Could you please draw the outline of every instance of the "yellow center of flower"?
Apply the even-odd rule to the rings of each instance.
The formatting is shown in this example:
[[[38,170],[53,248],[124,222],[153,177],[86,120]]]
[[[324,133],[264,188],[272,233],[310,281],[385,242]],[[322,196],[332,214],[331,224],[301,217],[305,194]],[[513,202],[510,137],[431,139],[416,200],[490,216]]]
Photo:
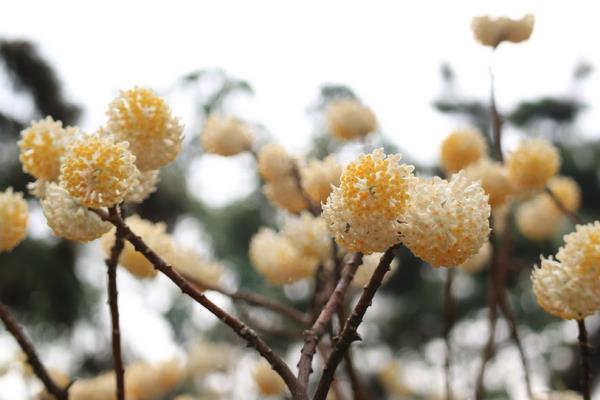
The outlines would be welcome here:
[[[135,140],[153,140],[164,135],[166,131],[166,126],[170,117],[170,111],[164,100],[156,95],[153,91],[147,88],[135,88],[124,92],[115,107],[122,130],[135,137]]]

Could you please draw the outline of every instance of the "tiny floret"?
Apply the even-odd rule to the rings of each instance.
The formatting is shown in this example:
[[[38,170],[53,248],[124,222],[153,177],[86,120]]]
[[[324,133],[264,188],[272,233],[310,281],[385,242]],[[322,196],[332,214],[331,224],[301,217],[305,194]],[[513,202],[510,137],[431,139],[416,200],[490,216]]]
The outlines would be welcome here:
[[[496,48],[501,42],[506,41],[516,43],[522,42],[528,40],[531,36],[534,25],[534,15],[528,14],[520,19],[512,19],[505,17],[494,18],[489,16],[478,16],[473,18],[471,25],[472,30],[477,41],[486,46]]]
[[[560,165],[560,156],[558,151],[554,145],[540,138],[523,140],[518,148],[510,155],[506,163],[509,177],[517,189],[525,192],[529,191],[542,189],[549,179],[557,173]]]
[[[28,215],[28,209],[26,201],[23,198],[22,194],[13,192],[12,188],[9,188],[0,193],[0,253],[4,252],[8,252],[13,249],[25,239],[27,235]]]
[[[371,109],[354,100],[340,100],[330,104],[327,109],[327,120],[329,129],[332,135],[339,139],[346,140],[351,140],[363,137],[377,129],[377,122],[374,114]]]
[[[71,143],[63,159],[60,178],[60,185],[66,189],[72,197],[86,207],[109,207],[122,202],[131,188],[137,181],[139,172],[135,165],[135,158],[129,150],[126,142],[117,142],[112,136],[88,135]]]
[[[234,118],[224,118],[214,115],[208,117],[201,135],[201,142],[203,147],[206,152],[225,156],[232,156],[251,149],[252,143],[252,135],[249,128],[240,121]]]
[[[491,208],[488,202],[488,197],[478,182],[473,182],[466,178],[463,172],[458,172],[448,181],[436,177],[427,179],[419,178],[411,191],[410,202],[407,213],[402,226],[402,241],[414,254],[435,267],[452,267],[460,265],[477,253],[485,241],[487,241],[490,233],[489,220]]]
[[[464,168],[468,165],[476,162],[486,155],[487,145],[481,132],[476,129],[467,128],[453,131],[450,135],[446,137],[442,144],[441,149],[440,158],[442,166],[447,172],[452,173],[456,172]]]
[[[330,155],[321,160],[311,159],[307,165],[303,166],[301,170],[301,178],[303,189],[313,203],[319,204],[326,201],[333,188],[339,186],[342,167],[335,159],[334,155]]]
[[[107,112],[108,120],[106,128],[108,133],[116,136],[119,140],[129,142],[131,151],[136,157],[136,164],[139,170],[144,171],[158,169],[174,160],[181,150],[182,134],[183,127],[178,118],[173,117],[170,108],[163,98],[157,96],[155,92],[148,88],[137,87],[121,92],[119,96],[112,101]]]

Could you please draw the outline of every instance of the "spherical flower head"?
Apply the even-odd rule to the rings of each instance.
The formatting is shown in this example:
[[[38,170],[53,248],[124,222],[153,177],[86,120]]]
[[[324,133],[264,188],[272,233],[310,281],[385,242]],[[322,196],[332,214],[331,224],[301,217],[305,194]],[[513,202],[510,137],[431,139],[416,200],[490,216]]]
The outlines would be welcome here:
[[[269,143],[262,147],[258,155],[258,169],[261,176],[264,180],[268,182],[284,178],[293,175],[294,161],[283,146],[273,143]]]
[[[331,103],[327,109],[327,119],[329,130],[334,137],[344,140],[351,140],[363,137],[377,129],[377,122],[374,114],[371,109],[354,100],[340,100]]]
[[[156,170],[174,160],[181,150],[182,134],[183,127],[178,118],[173,117],[170,108],[165,101],[149,88],[136,87],[129,90],[121,92],[119,96],[112,101],[107,112],[108,120],[106,129],[111,134],[116,136],[119,140],[129,142],[130,150],[136,157],[136,165],[140,171]]]
[[[153,223],[143,219],[136,215],[126,218],[125,222],[134,233],[142,238],[144,242],[160,256],[167,260],[174,249],[172,239],[166,231],[166,225],[163,223]],[[118,262],[132,274],[139,278],[151,278],[156,276],[157,272],[151,263],[146,259],[142,253],[137,252],[130,243],[126,241]],[[101,245],[106,255],[109,256],[115,239],[115,228],[101,238]]]
[[[363,255],[362,264],[359,266],[351,283],[352,287],[361,288],[367,285],[371,278],[383,255],[381,252],[378,252],[367,255]],[[398,259],[394,258],[390,265],[390,270],[384,277],[383,284],[389,281],[399,265]]]
[[[467,166],[464,171],[466,176],[471,180],[480,182],[484,190],[489,195],[489,202],[492,208],[498,207],[504,204],[513,192],[512,183],[508,177],[506,169],[500,163],[492,161],[486,158],[483,158],[478,161]]]
[[[159,180],[159,170],[149,170],[141,172],[137,177],[136,181],[127,193],[124,199],[124,202],[129,203],[141,203],[157,190],[156,186]]]
[[[64,154],[67,145],[73,138],[75,134],[75,128],[70,128],[63,129],[61,121],[55,121],[49,116],[44,119],[33,122],[30,127],[21,132],[21,139],[18,143],[20,150],[19,159],[25,172],[37,178],[52,181],[57,180],[60,173],[61,158]]]
[[[307,165],[303,166],[300,171],[301,175],[302,187],[312,202],[319,204],[326,201],[333,187],[339,186],[342,171],[342,167],[335,159],[334,155],[330,155],[321,160],[311,159]]]
[[[488,202],[488,197],[479,183],[470,181],[461,170],[448,181],[436,177],[427,179],[421,178],[416,181],[411,190],[410,203],[402,227],[402,242],[414,254],[435,267],[452,267],[460,265],[477,253],[485,241],[487,241],[490,233],[489,220],[491,208]]]
[[[308,203],[302,193],[298,182],[296,178],[292,176],[288,176],[271,181],[263,186],[263,192],[271,203],[278,207],[293,213],[297,213],[308,208]]]
[[[468,165],[476,162],[485,156],[487,151],[487,145],[485,139],[480,131],[476,129],[468,128],[454,131],[442,142],[440,157],[442,166],[447,172],[452,173],[456,172],[464,168]]]
[[[579,186],[575,180],[569,177],[561,176],[556,176],[549,179],[547,186],[558,199],[561,203],[568,211],[575,212],[579,210],[581,203],[581,191]],[[551,198],[549,194],[544,193],[544,197],[546,198],[546,202],[550,202],[552,204],[551,208],[557,213],[562,213],[562,212]]]
[[[236,359],[234,350],[231,345],[225,342],[220,343],[216,342],[209,342],[204,340],[200,340],[192,343],[188,352],[188,363],[187,368],[189,373],[196,377],[202,377],[212,372],[225,372],[234,364]]]
[[[155,364],[151,364],[140,362],[135,363],[128,366],[125,371],[125,377],[126,391],[128,394],[127,398],[136,399],[153,399],[160,398],[175,388],[185,377],[185,369],[180,361],[174,359]]]
[[[226,156],[232,156],[251,149],[252,143],[252,135],[249,128],[245,124],[234,118],[224,118],[214,115],[210,115],[207,120],[200,138],[202,146],[206,152]]]
[[[548,240],[554,237],[558,232],[565,219],[564,215],[559,212],[555,212],[555,207],[551,199],[546,198],[547,194],[540,194],[531,199],[521,203],[517,209],[515,216],[517,227],[523,236],[529,240],[538,241]]]
[[[279,286],[292,283],[305,278],[311,277],[318,266],[319,262],[317,258],[305,256],[289,239],[278,234],[271,229],[265,228],[261,228],[258,233],[253,236],[250,243],[249,253],[250,259],[253,265],[271,284]]]
[[[560,165],[560,156],[558,151],[554,145],[540,138],[535,138],[522,141],[518,148],[510,155],[506,163],[509,177],[517,189],[523,191],[539,190],[543,188],[551,177],[557,173]]]
[[[138,178],[139,172],[135,165],[135,158],[128,149],[127,142],[117,142],[111,136],[88,135],[74,142],[68,147],[62,163],[60,179],[60,185],[66,189],[72,197],[86,207],[94,208],[103,207],[109,207],[121,203]]]
[[[178,272],[191,279],[199,284],[204,284],[213,286],[217,284],[222,276],[225,270],[224,266],[216,262],[212,262],[205,260],[194,248],[177,246],[167,255],[166,259],[173,267]],[[199,285],[199,290],[204,289]]]
[[[90,211],[72,198],[66,190],[53,182],[46,185],[45,196],[41,201],[42,208],[48,224],[52,230],[55,236],[64,238],[70,240],[86,242],[96,239],[108,232],[113,226],[109,223],[104,221],[96,214]]]
[[[325,221],[320,217],[316,217],[305,211],[298,216],[291,216],[287,218],[281,230],[281,235],[289,240],[304,256],[317,259],[324,263],[330,259],[332,252],[332,244],[330,235],[328,233]]]
[[[13,249],[25,239],[27,235],[28,215],[28,209],[26,201],[23,198],[22,193],[14,193],[11,187],[4,191],[0,193],[0,252],[8,252]]]
[[[286,389],[285,383],[278,373],[272,369],[271,365],[265,359],[261,359],[254,368],[253,373],[254,381],[260,394],[264,396],[274,396],[282,394]]]
[[[528,40],[532,32],[534,24],[534,15],[528,14],[520,19],[515,20],[505,17],[494,18],[487,16],[478,16],[473,18],[471,25],[472,30],[477,41],[486,46],[496,48],[501,42],[506,41],[516,43],[522,42]]]
[[[490,262],[491,258],[492,251],[492,247],[489,241],[486,241],[477,253],[466,261],[458,266],[462,270],[468,273],[474,274],[478,272],[486,265]]]
[[[398,154],[387,156],[383,153],[383,149],[377,149],[372,153],[361,156],[345,168],[342,174],[340,187],[333,189],[323,209],[323,217],[327,223],[329,231],[339,244],[352,252],[362,252],[366,254],[384,251],[391,246],[399,242],[400,219],[406,210],[409,197],[410,182],[414,178],[412,174],[413,166],[399,163],[401,156]]]
[[[565,245],[560,248],[557,254],[557,259],[564,264],[578,273],[586,273],[591,272],[600,278],[600,222],[596,222],[583,225],[576,225],[576,231],[564,236]]]

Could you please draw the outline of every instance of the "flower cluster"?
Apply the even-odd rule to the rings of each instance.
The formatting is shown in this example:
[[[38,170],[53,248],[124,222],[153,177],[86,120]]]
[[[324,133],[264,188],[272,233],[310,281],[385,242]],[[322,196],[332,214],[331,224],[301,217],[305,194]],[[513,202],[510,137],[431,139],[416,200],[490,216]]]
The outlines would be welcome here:
[[[285,383],[278,373],[274,371],[269,363],[265,359],[261,359],[255,366],[253,372],[254,381],[260,394],[264,396],[274,396],[282,394],[286,389]]]
[[[534,24],[534,15],[528,14],[520,19],[515,20],[505,17],[494,18],[487,16],[480,16],[473,18],[471,27],[475,37],[481,44],[495,48],[504,41],[516,43],[522,42],[528,40],[532,32]]]
[[[476,162],[486,155],[487,149],[487,145],[481,132],[475,129],[467,128],[452,132],[443,142],[441,148],[440,158],[442,166],[447,172],[452,173],[457,172],[469,165]]]
[[[363,256],[362,263],[356,271],[354,278],[350,284],[355,287],[360,288],[364,287],[369,281],[379,263],[383,253],[378,252]],[[398,259],[394,259],[390,265],[390,271],[384,277],[383,283],[389,281],[398,267],[399,263]]]
[[[354,100],[340,100],[331,103],[327,109],[327,119],[329,130],[334,137],[344,140],[351,140],[363,137],[377,129],[377,122],[374,114],[371,109]]]
[[[333,188],[339,186],[342,167],[331,154],[322,160],[311,159],[306,165],[302,166],[300,173],[301,173],[302,187],[312,202],[319,204],[326,201]]]
[[[23,241],[27,235],[28,215],[28,209],[27,204],[23,198],[22,194],[13,192],[12,188],[8,188],[4,192],[0,192],[0,253],[10,251]]]
[[[201,142],[205,152],[226,156],[232,156],[251,149],[252,143],[252,135],[248,127],[235,118],[222,118],[215,115],[210,115],[205,124],[204,129],[201,135]]]
[[[548,142],[539,138],[523,140],[519,146],[509,157],[506,163],[509,177],[517,189],[522,192],[535,191],[543,188],[551,177],[557,173],[560,165],[560,156],[555,146]]]
[[[197,283],[198,289],[203,290],[201,284],[206,284],[212,286],[217,285],[225,270],[224,266],[217,262],[211,262],[203,259],[201,255],[193,248],[187,247],[175,246],[170,250],[165,253],[166,260],[181,274]]]
[[[487,158],[482,158],[479,161],[469,165],[464,169],[466,177],[471,180],[480,182],[484,190],[489,195],[489,203],[492,209],[505,204],[513,192],[513,187],[506,170],[502,164],[491,160]]]

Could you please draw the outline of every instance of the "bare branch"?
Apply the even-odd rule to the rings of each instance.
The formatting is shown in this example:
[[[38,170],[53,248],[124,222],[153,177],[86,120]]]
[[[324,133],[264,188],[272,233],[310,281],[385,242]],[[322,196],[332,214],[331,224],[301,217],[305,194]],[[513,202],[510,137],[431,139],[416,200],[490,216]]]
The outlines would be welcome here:
[[[590,359],[591,357],[587,331],[585,324],[585,321],[582,319],[577,321],[579,333],[578,336],[581,357],[582,375],[581,374],[582,395],[584,400],[591,400],[591,391],[590,387],[591,375],[591,370]]]

